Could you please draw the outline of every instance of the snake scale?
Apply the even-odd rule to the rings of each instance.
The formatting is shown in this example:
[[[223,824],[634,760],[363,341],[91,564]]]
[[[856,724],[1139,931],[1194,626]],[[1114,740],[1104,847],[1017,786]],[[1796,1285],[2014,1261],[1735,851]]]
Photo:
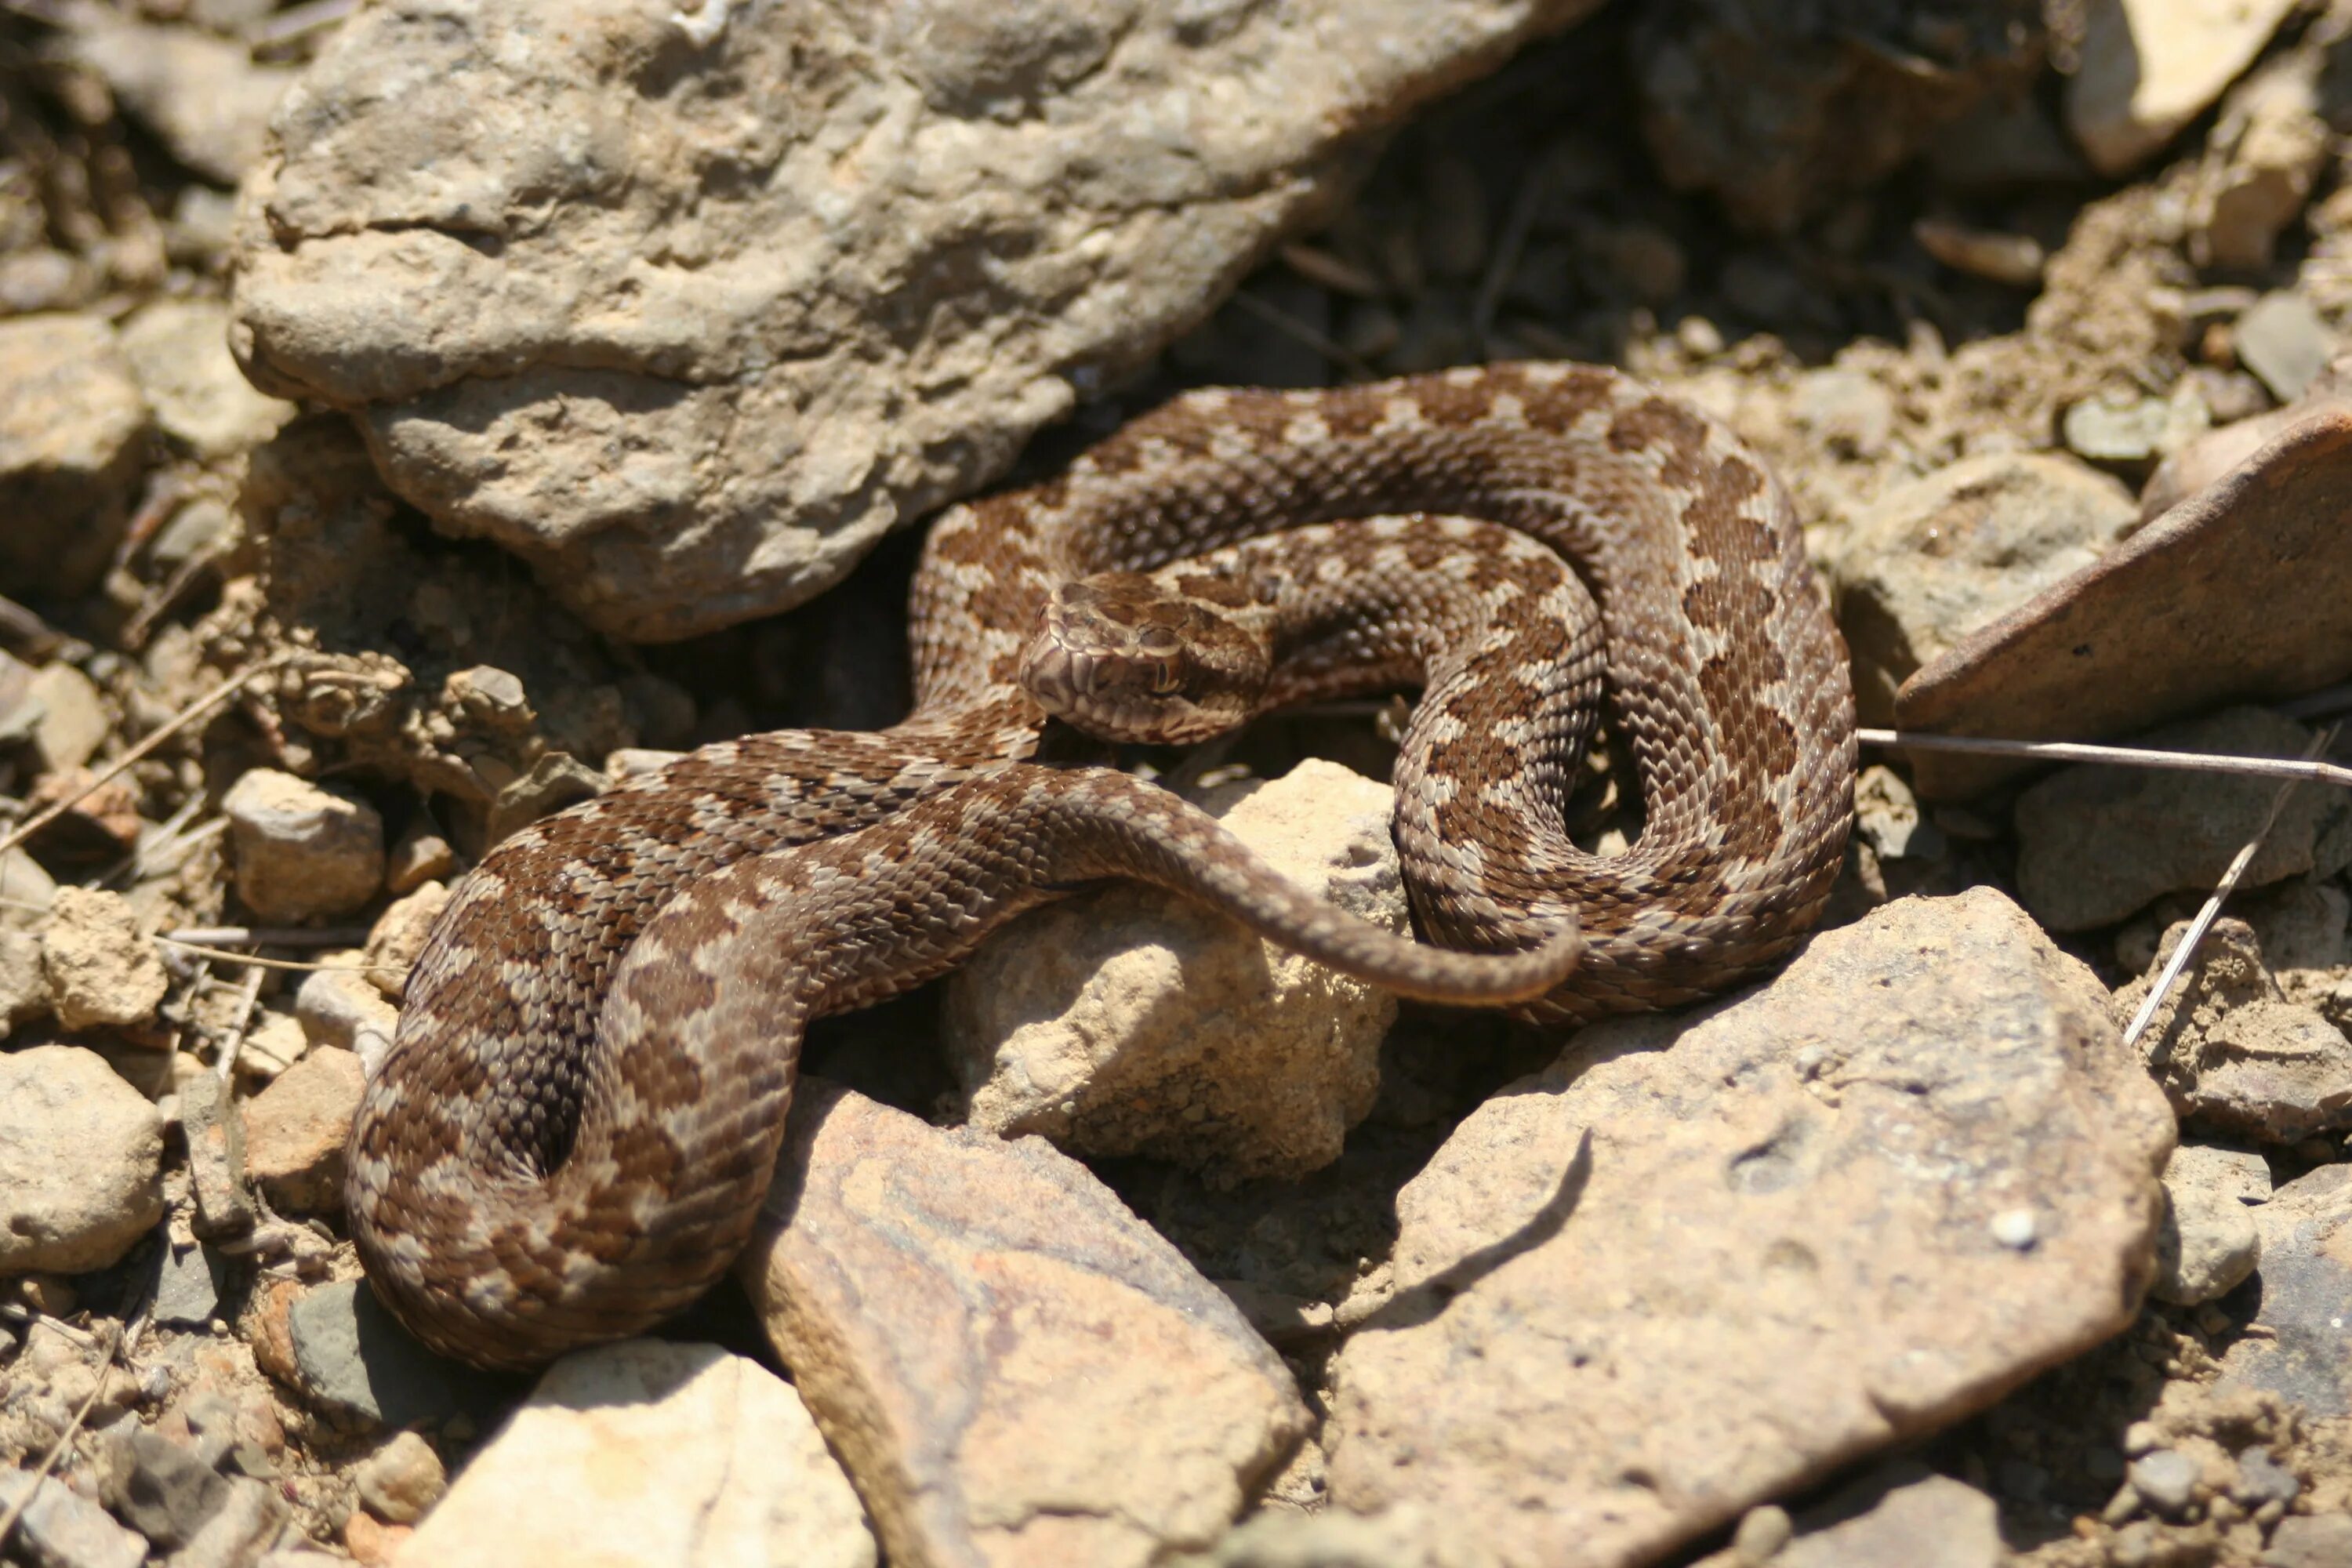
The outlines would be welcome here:
[[[1694,1000],[1781,958],[1817,915],[1842,858],[1856,748],[1846,662],[1784,492],[1755,455],[1708,417],[1607,368],[1510,363],[1327,391],[1196,391],[1127,426],[1045,483],[955,506],[931,528],[912,588],[913,712],[883,731],[775,731],[710,745],[507,838],[458,886],[410,976],[396,1040],[364,1093],[349,1143],[348,1215],[376,1293],[427,1344],[481,1364],[520,1366],[649,1325],[710,1284],[748,1238],[780,1142],[802,1031],[812,1017],[878,1000],[947,971],[1013,913],[1104,876],[1145,879],[1220,907],[1276,941],[1411,995],[1517,1004],[1537,1020],[1567,1021]],[[1081,621],[1137,634],[1124,667],[1155,700],[1181,678],[1134,595],[1270,621],[1274,669],[1244,707],[1426,682],[1398,765],[1395,833],[1420,924],[1449,952],[1363,925],[1290,888],[1203,814],[1129,774],[1040,760],[1048,708],[1118,733],[1134,714],[1097,712],[1118,683],[1054,641]],[[1612,721],[1641,775],[1645,826],[1630,852],[1597,858],[1567,841],[1560,816],[1604,662]],[[1486,606],[1447,622],[1440,605]]]

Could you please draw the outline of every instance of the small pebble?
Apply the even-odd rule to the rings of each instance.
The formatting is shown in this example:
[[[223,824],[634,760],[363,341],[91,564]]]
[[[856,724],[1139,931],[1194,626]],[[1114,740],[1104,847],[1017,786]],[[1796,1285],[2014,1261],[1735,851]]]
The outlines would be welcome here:
[[[447,1477],[441,1460],[429,1443],[415,1432],[402,1431],[361,1464],[353,1477],[359,1495],[370,1511],[389,1524],[412,1524],[421,1518],[446,1489]]]
[[[2133,1461],[2128,1473],[2131,1486],[2154,1511],[2171,1519],[2185,1513],[2196,1500],[2200,1468],[2193,1458],[2176,1450],[2158,1448]]]
[[[2032,1209],[2021,1207],[2004,1211],[1991,1218],[1990,1228],[1994,1238],[2002,1246],[2021,1251],[2031,1248],[2038,1237],[2038,1223]]]

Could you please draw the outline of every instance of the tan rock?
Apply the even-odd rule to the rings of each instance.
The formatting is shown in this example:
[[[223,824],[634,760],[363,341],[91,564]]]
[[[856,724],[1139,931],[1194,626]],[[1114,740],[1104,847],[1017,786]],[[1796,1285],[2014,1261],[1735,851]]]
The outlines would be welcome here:
[[[360,1058],[349,1050],[313,1049],[244,1105],[247,1169],[277,1208],[304,1213],[331,1212],[340,1208],[345,1169],[344,1146],[365,1079]]]
[[[372,900],[382,884],[384,866],[383,829],[380,815],[366,802],[275,770],[254,769],[242,775],[222,797],[222,810],[228,818],[238,896],[265,920],[296,921],[349,912]]]
[[[835,583],[881,535],[1004,472],[1028,435],[1189,328],[1275,238],[1331,200],[1379,129],[1596,7],[1592,0],[1325,0],[1297,8],[1134,0],[1114,6],[974,6],[935,0],[874,12],[831,7],[431,1],[357,12],[279,106],[271,153],[244,188],[235,270],[240,357],[268,390],[357,412],[390,484],[450,531],[491,537],[524,556],[570,607],[604,631],[639,640],[679,637],[793,605]],[[654,62],[676,89],[613,99],[617,60]]]
[[[155,1108],[92,1052],[71,1046],[40,1046],[0,1055],[0,1274],[42,1271],[71,1275],[112,1265],[162,1218],[163,1120]]]
[[[357,950],[336,950],[320,955],[321,967],[305,978],[296,993],[294,1015],[310,1047],[335,1047],[357,1053],[362,1063],[373,1067],[397,1034],[398,1011],[372,981],[367,954]]]
[[[2067,82],[2065,114],[2068,128],[2099,173],[2112,176],[2130,172],[2214,102],[2252,62],[2294,5],[2294,0],[2096,0],[2087,8],[2079,69]]]
[[[1328,1434],[1333,1500],[1360,1512],[1412,1503],[1441,1518],[1456,1550],[1558,1568],[1642,1562],[1878,1447],[1946,1426],[2127,1323],[2150,1274],[2171,1116],[2118,1040],[2097,981],[1997,892],[1981,889],[1948,900],[1904,900],[1813,940],[1780,980],[1695,1016],[1613,1020],[1585,1031],[1558,1065],[1504,1091],[1470,1117],[1399,1199],[1394,1296],[1345,1344],[1333,1372],[1338,1399]]]
[[[2163,1174],[2168,1213],[2159,1235],[2154,1295],[2177,1304],[2194,1305],[2226,1294],[2253,1272],[2261,1258],[2261,1235],[2247,1201],[2246,1157],[2231,1151],[2184,1144],[2174,1151]],[[2267,1170],[2261,1179],[2261,1196],[2269,1195]]]
[[[292,404],[257,393],[236,366],[227,348],[228,314],[225,303],[208,300],[164,300],[147,306],[121,328],[122,346],[160,427],[204,458],[246,451],[268,438],[298,412]]]
[[[131,491],[137,481],[149,432],[149,413],[110,326],[96,316],[55,314],[0,321],[0,516],[11,521],[0,532],[0,592],[71,597],[96,586],[122,535]]]
[[[367,978],[383,996],[398,1001],[404,991],[408,973],[421,951],[433,924],[449,900],[449,888],[438,880],[428,880],[392,903],[371,929],[365,950]]]
[[[877,1558],[858,1502],[792,1387],[752,1362],[709,1345],[639,1340],[572,1354],[553,1364],[513,1418],[478,1452],[397,1554],[398,1568],[499,1568],[559,1561],[575,1568],[698,1568],[723,1563],[793,1564],[794,1568],[872,1568]]]
[[[950,981],[942,1029],[975,1126],[1001,1133],[1039,1132],[1065,1149],[1088,1154],[1146,1154],[1209,1172],[1215,1178],[1304,1173],[1337,1158],[1346,1132],[1368,1112],[1377,1091],[1379,1044],[1397,1014],[1395,998],[1264,942],[1216,913],[1158,890],[1118,886],[1036,910],[996,937]],[[1392,791],[1327,761],[1308,760],[1281,780],[1217,793],[1207,807],[1285,875],[1351,912],[1402,931],[1410,923],[1390,827]]]
[[[1846,529],[1829,564],[1838,590],[1839,619],[1854,658],[1858,709],[1864,723],[1891,723],[1895,690],[1916,668],[2046,587],[2095,561],[2138,525],[2133,500],[2117,481],[2068,457],[2005,452],[1968,458],[1887,493]]]
[[[1077,1163],[1034,1138],[1008,1142],[972,1130],[943,1131],[839,1089],[804,1080],[762,1229],[738,1268],[808,1405],[860,1485],[891,1562],[908,1568],[1038,1564],[1140,1565],[1213,1540],[1305,1432],[1307,1417],[1287,1371],[1223,1295]]]
[[[169,989],[169,978],[151,942],[139,929],[130,903],[119,894],[63,886],[56,890],[52,921],[43,933],[43,963],[58,1023],[69,1031],[97,1026],[136,1027],[149,1023]]]

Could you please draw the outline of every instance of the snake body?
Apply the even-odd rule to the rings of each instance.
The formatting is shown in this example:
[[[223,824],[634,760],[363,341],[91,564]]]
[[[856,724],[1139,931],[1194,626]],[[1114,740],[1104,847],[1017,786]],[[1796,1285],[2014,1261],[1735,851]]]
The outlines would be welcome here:
[[[1783,492],[1754,455],[1705,416],[1604,368],[1528,363],[1314,393],[1206,392],[1183,395],[1091,448],[1053,481],[952,508],[929,533],[911,598],[917,703],[906,721],[880,732],[782,731],[716,744],[508,838],[458,887],[411,975],[397,1037],[354,1119],[345,1197],[355,1239],[378,1295],[428,1344],[483,1364],[522,1365],[656,1321],[716,1279],[748,1236],[780,1141],[801,1030],[812,1016],[879,999],[941,973],[1017,911],[1099,876],[1140,877],[1209,901],[1276,940],[1412,995],[1517,1003],[1544,1020],[1674,1005],[1717,990],[1783,955],[1819,912],[1843,853],[1855,761],[1851,693],[1841,647]],[[1297,894],[1202,814],[1124,773],[1036,761],[1047,711],[1021,680],[1056,591],[1099,574],[1139,574],[1324,522],[1281,571],[1309,606],[1292,605],[1272,701],[1428,679],[1398,770],[1397,836],[1423,927],[1464,953],[1417,947]],[[1557,826],[1595,665],[1586,626],[1598,617],[1613,720],[1642,775],[1646,827],[1632,853],[1604,859],[1579,853]],[[1472,654],[1412,596],[1351,591],[1454,572],[1459,591],[1550,605],[1544,659],[1518,631],[1485,636]],[[1484,573],[1416,511],[1501,524],[1572,562],[1584,588],[1531,591],[1493,548]],[[1163,580],[1181,596],[1253,565],[1213,561]]]

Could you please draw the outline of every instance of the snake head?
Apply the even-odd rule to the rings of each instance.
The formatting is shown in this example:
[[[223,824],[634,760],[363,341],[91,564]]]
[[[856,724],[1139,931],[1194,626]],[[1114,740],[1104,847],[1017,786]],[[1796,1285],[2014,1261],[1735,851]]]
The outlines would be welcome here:
[[[1058,586],[1045,605],[1015,678],[1048,713],[1097,738],[1125,742],[1190,744],[1237,729],[1255,712],[1268,680],[1273,655],[1265,610],[1272,595],[1266,584],[1213,572],[1176,569],[1153,577],[1133,573],[1103,573]]]

